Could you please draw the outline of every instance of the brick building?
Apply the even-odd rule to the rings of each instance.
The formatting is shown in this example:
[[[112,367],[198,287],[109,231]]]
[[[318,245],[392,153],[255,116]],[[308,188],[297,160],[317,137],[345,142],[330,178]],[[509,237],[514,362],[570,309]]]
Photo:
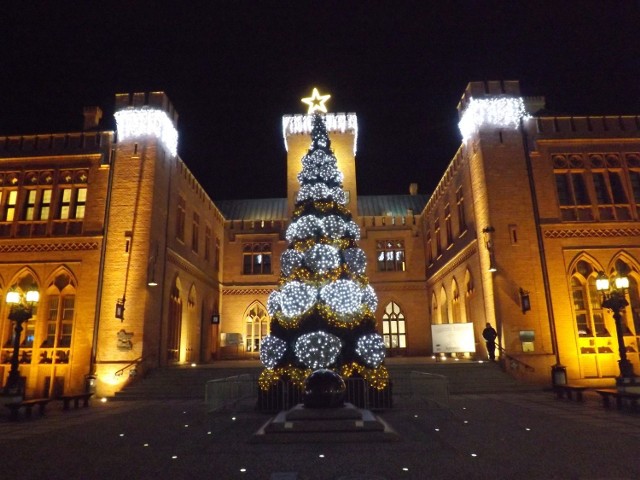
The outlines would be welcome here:
[[[177,115],[164,93],[116,95],[117,132],[99,129],[100,109],[86,108],[84,131],[76,133],[0,137],[0,293],[37,287],[42,297],[21,339],[20,371],[31,397],[84,390],[87,375],[95,375],[98,394],[109,395],[121,388],[133,372],[175,363],[205,362],[258,356],[261,338],[269,331],[266,298],[278,281],[280,255],[287,245],[284,235],[293,207],[301,158],[310,143],[307,115],[284,116],[283,133],[287,150],[287,198],[212,201],[177,154]],[[480,333],[487,322],[497,327],[503,357],[514,374],[549,382],[550,366],[563,364],[570,379],[594,382],[617,375],[616,339],[611,315],[602,309],[594,284],[598,272],[624,271],[630,278],[625,341],[637,372],[640,331],[639,251],[640,157],[640,116],[575,117],[532,116],[543,106],[543,98],[521,98],[517,82],[473,82],[468,86],[459,105],[463,141],[432,195],[421,195],[413,185],[407,195],[358,196],[356,177],[357,119],[355,114],[327,114],[327,125],[349,197],[348,207],[361,227],[360,245],[368,256],[367,274],[380,299],[376,316],[391,355],[432,355],[432,325],[471,324],[476,352],[454,352],[451,356],[486,356]],[[6,303],[0,307],[1,374],[7,379],[13,332]]]

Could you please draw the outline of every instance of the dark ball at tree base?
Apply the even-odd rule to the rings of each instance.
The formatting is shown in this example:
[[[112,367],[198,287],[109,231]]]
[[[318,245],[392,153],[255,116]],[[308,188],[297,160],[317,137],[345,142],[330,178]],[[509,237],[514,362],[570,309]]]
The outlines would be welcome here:
[[[342,407],[344,404],[346,389],[345,383],[340,375],[333,371],[328,369],[320,369],[311,373],[305,380],[304,387],[303,403],[306,408],[335,408]]]

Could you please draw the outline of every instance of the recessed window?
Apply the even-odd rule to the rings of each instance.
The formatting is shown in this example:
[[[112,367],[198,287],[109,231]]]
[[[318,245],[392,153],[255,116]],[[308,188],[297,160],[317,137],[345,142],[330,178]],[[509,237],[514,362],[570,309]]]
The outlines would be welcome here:
[[[186,217],[186,200],[181,195],[178,199],[176,215],[176,238],[179,240],[184,242],[184,238]]]
[[[446,241],[446,245],[448,246],[452,244],[452,230],[450,205],[448,203],[445,207],[444,211],[445,223]]]
[[[395,302],[391,302],[386,305],[382,319],[383,335],[384,344],[387,349],[396,350],[406,349],[407,345],[406,336],[406,323],[404,315],[399,306]]]
[[[258,274],[271,274],[271,245],[268,243],[250,243],[243,246],[243,274],[247,275]]]
[[[208,225],[206,225],[205,228],[204,252],[204,260],[208,262],[211,258],[211,227]]]
[[[376,242],[378,271],[405,271],[406,266],[405,261],[405,250],[403,240],[381,240]]]
[[[192,251],[196,253],[199,251],[199,230],[200,218],[199,214],[194,212],[192,219]]]
[[[459,187],[456,193],[456,202],[458,217],[458,234],[460,235],[467,230],[466,220],[464,206],[464,197],[462,187]]]

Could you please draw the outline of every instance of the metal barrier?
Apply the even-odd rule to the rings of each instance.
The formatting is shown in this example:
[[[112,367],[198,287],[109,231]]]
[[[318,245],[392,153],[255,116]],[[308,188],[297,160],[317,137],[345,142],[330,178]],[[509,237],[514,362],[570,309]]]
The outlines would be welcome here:
[[[258,389],[258,409],[263,412],[277,412],[281,410],[286,410],[303,401],[303,388],[279,379],[276,384],[267,391]]]
[[[378,390],[369,386],[363,378],[349,378],[345,379],[346,389],[345,401],[354,405],[359,408],[363,408],[373,410],[391,408],[393,403],[392,400],[392,384],[388,385],[384,390]],[[263,412],[275,412],[291,408],[297,404],[303,403],[303,398],[304,392],[303,387],[294,385],[289,382],[279,380],[274,386],[267,391],[258,390],[258,409]]]
[[[248,398],[255,397],[256,393],[257,383],[256,379],[250,374],[242,374],[240,375],[207,381],[205,388],[205,403],[209,413],[219,410],[228,408],[236,404],[241,400]]]
[[[369,386],[363,378],[349,378],[345,380],[347,389],[345,400],[359,408],[374,410],[393,408],[393,396],[410,399],[431,406],[442,408],[449,408],[449,383],[446,376],[417,371],[412,371],[407,375],[396,375],[385,389],[378,390]],[[257,397],[257,409],[263,412],[276,412],[288,409],[303,402],[303,388],[286,381],[280,380],[267,391],[259,390],[256,377],[250,374],[241,375],[207,381],[205,389],[205,401],[208,413],[232,407],[242,400]]]

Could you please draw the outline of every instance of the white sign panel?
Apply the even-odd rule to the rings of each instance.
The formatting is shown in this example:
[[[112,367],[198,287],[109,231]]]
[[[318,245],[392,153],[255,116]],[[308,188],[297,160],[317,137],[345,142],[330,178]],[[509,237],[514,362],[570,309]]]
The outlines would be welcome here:
[[[453,323],[451,324],[440,324],[431,326],[432,333],[433,353],[454,353],[475,352],[475,343],[473,327],[473,323]]]

